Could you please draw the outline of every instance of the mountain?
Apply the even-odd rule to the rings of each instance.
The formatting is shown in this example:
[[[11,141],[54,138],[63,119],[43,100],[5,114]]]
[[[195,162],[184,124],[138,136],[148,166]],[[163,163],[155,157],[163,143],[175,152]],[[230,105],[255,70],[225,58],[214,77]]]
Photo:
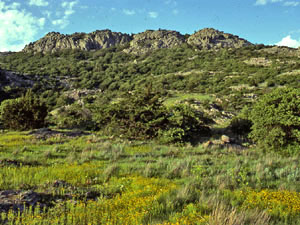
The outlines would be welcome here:
[[[201,49],[208,49],[229,48],[238,48],[247,46],[252,45],[251,43],[244,39],[238,37],[238,36],[216,30],[212,28],[206,28],[196,32],[187,39],[188,44],[196,46]]]
[[[22,52],[44,52],[42,53],[51,52],[55,52],[59,50],[68,49],[78,49],[90,51],[93,50],[98,50],[103,48],[107,48],[118,45],[123,45],[131,41],[133,39],[130,35],[117,32],[113,32],[109,30],[102,30],[100,31],[98,30],[89,34],[83,33],[75,33],[70,35],[66,35],[55,32],[49,32],[46,36],[35,42],[26,45]]]
[[[140,33],[133,36],[133,40],[130,43],[130,48],[123,50],[128,53],[138,54],[142,54],[150,51],[159,49],[164,48],[172,48],[180,45],[186,42],[185,38],[183,35],[176,31],[168,30],[147,30],[144,32]]]
[[[252,45],[251,43],[237,36],[219,31],[212,28],[205,28],[191,35],[183,35],[176,31],[158,29],[160,30],[147,30],[138,34],[130,35],[118,32],[113,32],[110,30],[98,30],[94,32],[86,34],[87,33],[75,33],[70,35],[66,35],[55,32],[48,33],[46,36],[35,42],[26,45],[22,52],[40,52],[45,53],[49,52],[53,53],[65,49],[78,49],[90,51],[93,50],[97,50],[114,46],[124,46],[129,43],[129,47],[124,49],[124,52],[140,55],[151,51],[163,48],[173,48],[186,43],[201,49],[239,48],[245,46]]]

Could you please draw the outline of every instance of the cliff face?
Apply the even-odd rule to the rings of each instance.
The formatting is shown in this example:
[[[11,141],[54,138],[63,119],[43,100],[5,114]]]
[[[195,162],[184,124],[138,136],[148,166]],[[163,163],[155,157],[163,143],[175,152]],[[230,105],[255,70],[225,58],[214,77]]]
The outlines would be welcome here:
[[[88,34],[82,33],[75,33],[71,35],[65,35],[55,32],[48,33],[46,36],[39,40],[26,46],[23,50],[25,52],[50,52],[52,53],[60,50],[67,49],[78,49],[90,51],[91,50],[96,50],[104,48],[107,48],[118,45],[123,45],[131,41],[133,39],[130,35],[117,32],[113,32],[109,30],[104,30],[100,31],[96,31]]]
[[[207,28],[197,31],[186,40],[188,44],[196,46],[201,49],[210,49],[229,48],[238,48],[246,46],[252,45],[251,43],[237,36],[219,31],[211,28]]]
[[[195,33],[187,38],[183,35],[176,31],[168,30],[146,30],[146,31],[132,36],[118,32],[114,32],[107,30],[96,31],[88,34],[84,33],[75,33],[71,35],[65,35],[55,32],[48,33],[46,36],[37,41],[26,46],[23,50],[23,52],[40,52],[44,53],[49,52],[53,53],[60,50],[67,49],[96,50],[109,47],[122,45],[130,43],[130,46],[123,51],[125,52],[135,54],[143,54],[155,50],[163,48],[173,48],[184,43],[194,46],[200,49],[238,48],[245,46],[251,45],[251,43],[234,35],[226,33],[210,28],[206,28]]]
[[[142,54],[150,51],[159,49],[164,48],[172,48],[180,45],[184,43],[185,43],[185,39],[183,35],[176,31],[166,30],[147,30],[147,31],[134,35],[129,48],[124,50],[125,52],[129,53],[138,54]]]

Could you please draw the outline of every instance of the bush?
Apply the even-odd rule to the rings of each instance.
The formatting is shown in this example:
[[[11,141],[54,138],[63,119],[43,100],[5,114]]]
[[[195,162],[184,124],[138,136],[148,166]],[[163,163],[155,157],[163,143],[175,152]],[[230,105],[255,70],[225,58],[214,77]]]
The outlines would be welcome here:
[[[280,150],[282,148],[299,145],[300,141],[300,89],[281,88],[263,96],[254,106],[250,114],[250,118],[253,123],[252,130],[249,136],[255,141],[262,147],[266,149]]]
[[[52,112],[53,118],[51,119],[54,124],[60,128],[65,128],[72,129],[76,128],[81,129],[94,129],[94,124],[92,120],[92,115],[89,109],[82,106],[78,104],[71,104],[73,105],[63,106]]]
[[[94,117],[99,129],[103,129],[107,132],[114,135],[119,135],[126,138],[133,139],[151,139],[159,137],[160,140],[164,142],[180,142],[191,141],[197,136],[209,133],[209,129],[206,125],[207,121],[202,114],[197,112],[190,107],[185,105],[179,105],[169,109],[164,106],[159,93],[153,92],[151,86],[144,90],[136,91],[132,94],[129,94],[118,102],[100,106],[96,106],[95,114]]]
[[[162,103],[158,94],[151,92],[151,87],[144,91],[137,91],[133,93],[127,95],[118,102],[105,105],[96,105],[95,115],[94,117],[97,124],[100,129],[106,128],[106,131],[113,134],[121,135],[127,138],[140,139],[150,139],[156,137],[158,133],[158,130],[165,126],[166,120],[166,116],[165,108]]]
[[[47,111],[48,109],[46,105],[40,101],[37,97],[32,94],[30,89],[26,94],[21,97],[16,99],[12,99],[3,101],[0,107],[0,117],[3,123],[4,127],[9,129],[16,130],[24,130],[41,128],[45,126],[45,119],[47,115]]]
[[[166,143],[177,142],[191,142],[198,138],[197,137],[210,135],[210,130],[207,125],[210,121],[209,119],[204,117],[203,113],[197,111],[188,105],[184,104],[180,104],[172,107],[168,109],[167,124],[166,128],[160,131],[160,137],[161,141]]]

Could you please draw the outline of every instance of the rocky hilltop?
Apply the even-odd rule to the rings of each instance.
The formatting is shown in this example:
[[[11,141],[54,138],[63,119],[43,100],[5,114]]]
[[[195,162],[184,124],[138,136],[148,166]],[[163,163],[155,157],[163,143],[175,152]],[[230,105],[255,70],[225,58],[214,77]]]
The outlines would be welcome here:
[[[172,48],[180,45],[184,43],[185,43],[185,39],[183,35],[176,31],[166,30],[147,30],[144,32],[140,33],[133,36],[133,40],[130,43],[130,48],[123,50],[128,53],[138,54],[142,54],[152,50],[155,50],[163,48]]]
[[[244,39],[238,37],[238,36],[216,30],[212,28],[206,28],[196,32],[187,39],[188,44],[196,46],[201,49],[208,49],[229,48],[238,48],[246,46],[252,45],[251,43]]]
[[[78,49],[90,51],[91,50],[98,50],[104,48],[108,48],[113,46],[126,44],[132,40],[132,36],[118,32],[113,32],[109,30],[102,30],[100,31],[98,30],[89,34],[83,33],[75,33],[71,35],[64,35],[57,32],[53,32],[49,33],[41,39],[35,42],[25,46],[23,50],[25,52],[50,52],[52,53],[60,50],[67,49]]]
[[[129,47],[123,50],[125,52],[135,54],[143,54],[157,49],[166,48],[172,48],[180,45],[184,43],[194,46],[200,49],[238,48],[245,46],[251,45],[251,43],[234,35],[226,33],[210,28],[205,28],[187,37],[176,31],[158,29],[160,30],[147,30],[141,33],[130,35],[118,32],[113,32],[109,30],[103,30],[90,33],[75,33],[70,35],[66,35],[55,32],[48,33],[46,36],[37,41],[26,46],[23,50],[23,52],[55,52],[64,49],[78,49],[90,51],[91,50],[96,50],[130,43]]]

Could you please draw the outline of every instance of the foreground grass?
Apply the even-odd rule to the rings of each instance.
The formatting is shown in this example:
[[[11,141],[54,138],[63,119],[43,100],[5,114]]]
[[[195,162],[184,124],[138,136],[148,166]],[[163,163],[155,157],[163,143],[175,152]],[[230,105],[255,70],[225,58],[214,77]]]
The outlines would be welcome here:
[[[129,142],[113,139],[92,134],[80,137],[71,137],[57,136],[48,138],[44,140],[37,138],[25,132],[7,132],[0,135],[1,162],[0,167],[0,190],[31,190],[41,193],[64,196],[69,196],[64,201],[52,202],[51,206],[42,208],[36,207],[27,208],[21,214],[12,210],[1,214],[1,221],[5,224],[166,224],[300,224],[300,187],[298,183],[300,179],[299,155],[283,156],[276,153],[265,153],[257,149],[247,149],[243,150],[232,148],[217,149],[198,146],[164,146],[149,142]],[[68,185],[57,187],[53,184],[59,180],[64,182]],[[91,199],[87,198],[88,193],[95,193],[95,198]]]

